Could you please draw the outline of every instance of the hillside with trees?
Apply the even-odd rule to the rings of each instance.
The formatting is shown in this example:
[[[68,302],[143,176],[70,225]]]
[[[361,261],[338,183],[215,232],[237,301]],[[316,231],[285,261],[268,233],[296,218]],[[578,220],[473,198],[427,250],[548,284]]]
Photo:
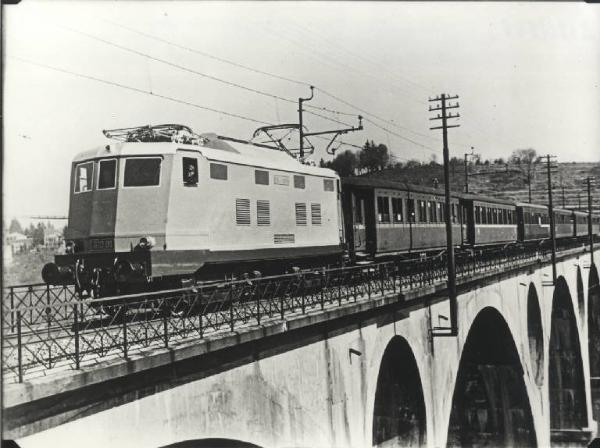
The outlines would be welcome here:
[[[468,157],[468,192],[523,202],[543,204],[548,203],[547,176],[547,169],[545,161],[535,149],[531,148],[515,149],[503,159],[483,160],[475,155]],[[412,160],[404,162],[395,161],[389,150],[385,145],[367,141],[360,151],[344,151],[328,162],[321,161],[321,165],[336,170],[341,177],[356,176],[375,177],[443,189],[444,176],[443,165],[434,160],[427,162]],[[552,173],[553,191],[553,203],[558,207],[587,210],[587,194],[584,180],[588,176],[595,176],[600,184],[600,163],[569,162],[559,163]],[[451,187],[452,191],[465,192],[465,164],[463,158],[451,157],[449,166]],[[600,185],[595,185],[592,191],[594,210],[600,214]]]

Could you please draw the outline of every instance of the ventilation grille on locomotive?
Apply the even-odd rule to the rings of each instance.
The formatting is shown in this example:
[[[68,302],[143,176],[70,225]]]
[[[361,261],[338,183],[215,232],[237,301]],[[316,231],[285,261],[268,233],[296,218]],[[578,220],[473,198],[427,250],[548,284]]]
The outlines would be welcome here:
[[[250,216],[250,199],[236,199],[236,225],[250,225],[251,221]]]
[[[275,234],[274,237],[274,243],[277,244],[284,244],[295,243],[295,235],[293,234]]]
[[[266,226],[270,225],[270,202],[267,200],[257,200],[257,224],[260,226]]]
[[[296,219],[296,225],[303,225],[303,226],[307,225],[307,208],[305,203],[296,203],[295,205]]]
[[[311,206],[311,221],[312,225],[321,225],[322,221],[321,212],[321,205],[318,203],[312,203]]]

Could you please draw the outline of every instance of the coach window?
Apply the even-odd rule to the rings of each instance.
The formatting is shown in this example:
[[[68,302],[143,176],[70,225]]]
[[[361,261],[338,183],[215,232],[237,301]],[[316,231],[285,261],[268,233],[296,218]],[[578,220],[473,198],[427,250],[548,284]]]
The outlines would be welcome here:
[[[475,222],[476,224],[480,224],[481,222],[481,207],[479,206],[475,206]]]
[[[437,208],[438,210],[437,215],[440,223],[441,222],[445,222],[444,208],[444,204],[442,203],[437,203]]]
[[[427,207],[429,219],[429,222],[436,222],[437,220],[436,213],[436,209],[435,202],[431,201],[427,201]]]
[[[418,200],[418,222],[422,222],[423,223],[427,222],[427,208],[426,201],[422,200]]]
[[[260,170],[255,170],[255,183],[261,185],[269,185],[269,175],[268,171]]]
[[[93,169],[93,162],[86,163],[77,165],[76,169],[75,184],[75,193],[90,191],[92,189]]]
[[[116,184],[116,159],[112,159],[108,160],[101,160],[99,163],[98,189],[110,189],[115,188]]]
[[[403,207],[402,198],[397,197],[393,197],[392,200],[392,204],[393,222],[397,223],[399,222],[403,222]]]
[[[354,220],[355,224],[362,224],[364,223],[363,218],[363,214],[362,203],[363,203],[359,197],[353,195],[354,199]]]
[[[197,186],[198,182],[198,172],[197,159],[193,158],[183,157],[182,160],[183,177],[183,181],[185,186]]]
[[[407,214],[409,222],[415,222],[415,204],[414,199],[407,199]]]
[[[493,224],[499,224],[498,219],[498,209],[494,208],[493,210],[492,208],[492,220]]]
[[[210,163],[210,178],[220,180],[227,180],[228,178],[228,172],[227,165],[220,164],[216,163]]]
[[[382,223],[390,223],[389,201],[389,197],[378,196],[377,201],[378,221]]]
[[[160,176],[161,158],[131,158],[125,160],[124,181],[124,187],[135,187],[158,186],[160,183]]]

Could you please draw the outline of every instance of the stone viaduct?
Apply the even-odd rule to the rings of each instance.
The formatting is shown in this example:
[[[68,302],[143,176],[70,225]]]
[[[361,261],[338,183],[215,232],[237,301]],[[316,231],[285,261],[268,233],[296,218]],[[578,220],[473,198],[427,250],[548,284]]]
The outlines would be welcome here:
[[[600,291],[597,266],[590,263],[590,254],[581,252],[558,257],[556,282],[552,283],[552,266],[539,263],[504,272],[491,273],[460,285],[458,298],[459,336],[431,338],[431,327],[447,325],[448,303],[443,284],[411,296],[383,297],[370,304],[313,313],[266,328],[259,328],[187,347],[159,350],[145,357],[91,371],[6,387],[5,406],[14,424],[8,433],[23,447],[56,446],[78,439],[87,447],[201,447],[205,446],[268,447],[360,447],[425,446],[434,447],[468,445],[515,446],[585,445],[596,434],[600,411]]]

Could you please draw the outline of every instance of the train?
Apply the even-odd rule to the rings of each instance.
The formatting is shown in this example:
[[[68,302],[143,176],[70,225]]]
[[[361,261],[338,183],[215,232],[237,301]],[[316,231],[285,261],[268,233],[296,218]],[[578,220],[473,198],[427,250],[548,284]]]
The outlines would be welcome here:
[[[197,283],[290,272],[314,267],[371,261],[390,256],[420,256],[446,247],[444,196],[440,190],[405,183],[365,177],[340,178],[335,171],[300,160],[280,148],[210,133],[196,134],[186,125],[164,124],[102,131],[110,143],[78,154],[71,165],[68,225],[65,232],[65,252],[43,267],[42,278],[47,284],[74,284],[81,297],[100,297],[179,287]],[[548,210],[545,206],[517,203],[470,194],[452,193],[450,210],[454,245],[462,249],[543,240],[550,238]],[[556,238],[581,238],[588,234],[588,214],[555,208]],[[600,234],[600,216],[592,215],[592,233]]]

